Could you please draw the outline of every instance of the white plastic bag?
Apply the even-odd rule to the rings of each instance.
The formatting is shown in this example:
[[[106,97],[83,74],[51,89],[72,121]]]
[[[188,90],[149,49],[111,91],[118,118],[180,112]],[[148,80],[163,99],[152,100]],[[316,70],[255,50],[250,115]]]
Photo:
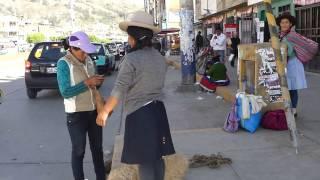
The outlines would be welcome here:
[[[233,60],[234,56],[234,55],[235,54],[231,53],[228,59],[229,63],[230,62]]]

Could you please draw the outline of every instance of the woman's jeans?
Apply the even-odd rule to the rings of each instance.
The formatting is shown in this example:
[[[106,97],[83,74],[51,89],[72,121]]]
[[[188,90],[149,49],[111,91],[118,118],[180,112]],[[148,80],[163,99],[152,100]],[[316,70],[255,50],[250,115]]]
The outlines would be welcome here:
[[[164,180],[165,167],[164,160],[162,159],[154,162],[146,163],[144,163],[139,165],[139,170],[140,180]]]
[[[298,103],[298,90],[289,90],[291,100],[292,106],[292,108],[296,108]]]
[[[84,156],[86,147],[86,136],[88,132],[89,140],[96,177],[97,180],[104,180],[106,179],[104,163],[103,157],[102,134],[102,128],[96,124],[97,111],[88,111],[86,112],[67,113],[67,124],[72,144],[72,167],[74,178],[76,180],[84,180],[83,163]]]

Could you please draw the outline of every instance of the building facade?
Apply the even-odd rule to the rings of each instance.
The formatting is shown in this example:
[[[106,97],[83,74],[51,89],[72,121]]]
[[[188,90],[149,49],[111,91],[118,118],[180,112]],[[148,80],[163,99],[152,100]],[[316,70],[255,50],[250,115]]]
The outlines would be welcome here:
[[[12,16],[2,16],[0,19],[0,38],[3,39],[9,40],[11,41],[15,41],[19,40],[20,32],[19,34],[19,30],[20,24],[19,26],[19,21],[18,17]]]
[[[297,21],[296,26],[296,31],[305,36],[319,43],[320,45],[320,2],[319,0],[317,0],[312,1],[307,1],[297,2],[296,6],[295,7],[295,12]],[[320,73],[320,51],[317,56],[311,61],[305,65],[306,70],[314,72]]]
[[[207,9],[213,9],[212,13],[209,11],[200,19],[207,35],[214,33],[215,29],[218,27],[222,28],[227,35],[230,36],[232,31],[238,32],[240,38],[243,43],[251,43],[257,41],[257,36],[255,24],[257,13],[257,5],[248,6],[247,0],[218,0],[220,1],[212,0],[207,0],[208,3],[201,1],[202,7],[209,4],[212,6]],[[233,27],[231,32],[230,27]]]

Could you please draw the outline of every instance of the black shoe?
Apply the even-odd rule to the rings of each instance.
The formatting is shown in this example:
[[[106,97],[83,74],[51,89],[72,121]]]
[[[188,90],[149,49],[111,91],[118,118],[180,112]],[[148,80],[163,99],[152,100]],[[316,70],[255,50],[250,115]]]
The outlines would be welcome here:
[[[297,118],[298,116],[297,112],[296,114],[295,112],[294,117]]]

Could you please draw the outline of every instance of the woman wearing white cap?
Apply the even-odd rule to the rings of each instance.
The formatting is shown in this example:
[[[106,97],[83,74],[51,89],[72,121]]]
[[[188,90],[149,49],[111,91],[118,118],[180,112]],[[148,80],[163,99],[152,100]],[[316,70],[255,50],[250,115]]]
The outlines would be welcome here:
[[[162,157],[168,155],[174,154],[175,152],[171,137],[165,106],[161,100],[163,95],[162,91],[165,79],[167,67],[165,59],[156,49],[152,48],[152,36],[161,30],[154,26],[152,16],[142,11],[138,11],[129,15],[128,20],[120,23],[119,27],[128,33],[128,41],[131,47],[122,64],[114,87],[104,107],[104,112],[100,112],[97,119],[97,123],[103,127],[106,123],[108,115],[117,105],[120,99],[124,99],[126,115],[126,120],[124,140],[124,146],[121,161],[128,164],[139,164],[140,180],[163,180],[164,176],[164,163]]]
[[[92,61],[88,55],[88,53],[92,53],[96,51],[96,47],[91,43],[87,35],[83,32],[79,31],[74,33],[62,43],[67,50],[68,48],[67,54],[58,61],[57,69],[57,76],[60,92],[64,99],[65,109],[67,116],[67,125],[71,140],[72,146],[72,167],[74,178],[76,180],[84,180],[83,162],[86,146],[86,139],[88,134],[96,176],[96,180],[105,180],[106,176],[103,158],[102,135],[102,128],[96,124],[97,113],[92,88],[101,85],[104,79],[103,77],[95,75],[95,69]]]

